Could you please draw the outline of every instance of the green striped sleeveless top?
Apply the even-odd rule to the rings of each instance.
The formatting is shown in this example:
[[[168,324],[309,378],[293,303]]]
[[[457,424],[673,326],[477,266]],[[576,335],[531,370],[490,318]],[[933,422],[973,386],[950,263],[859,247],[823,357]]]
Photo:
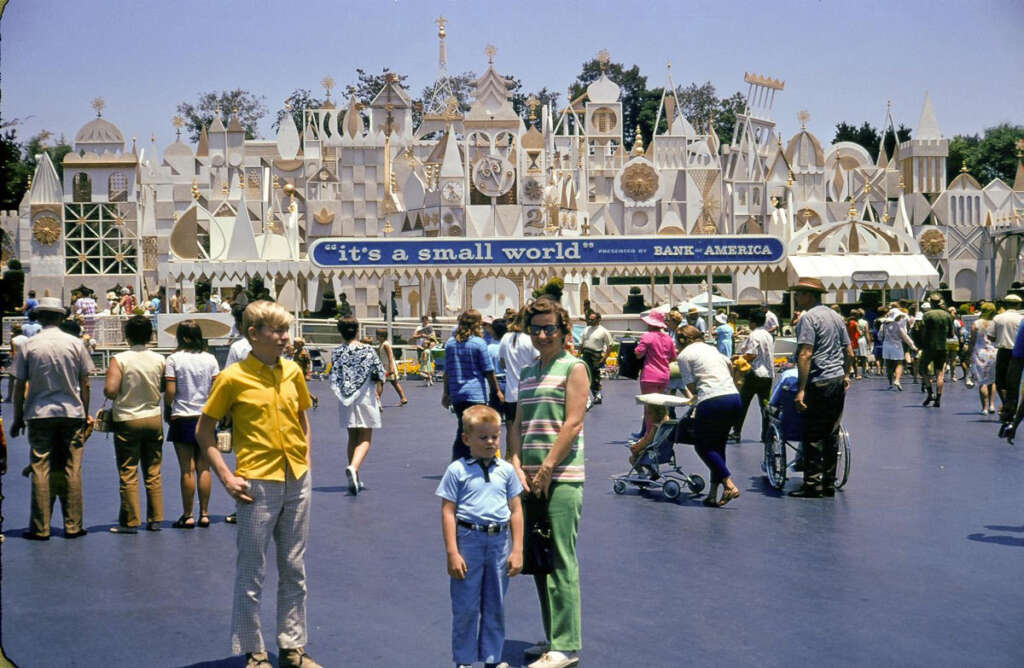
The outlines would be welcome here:
[[[568,378],[571,370],[576,365],[584,362],[564,351],[542,370],[540,360],[522,371],[519,389],[519,408],[521,412],[521,462],[524,472],[531,476],[536,474],[555,441],[565,419],[565,397]],[[584,443],[582,429],[565,459],[553,469],[552,481],[583,483],[585,478],[584,471]]]

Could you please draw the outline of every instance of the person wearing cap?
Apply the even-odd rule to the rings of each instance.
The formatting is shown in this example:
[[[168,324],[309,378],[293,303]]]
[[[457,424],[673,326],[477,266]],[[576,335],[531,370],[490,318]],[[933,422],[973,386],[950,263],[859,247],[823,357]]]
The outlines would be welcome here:
[[[740,388],[741,409],[730,437],[737,442],[741,440],[742,429],[752,398],[756,395],[759,399],[758,405],[768,404],[775,374],[774,365],[774,339],[766,328],[766,317],[764,309],[758,308],[750,313],[749,322],[753,329],[741,345],[733,364],[738,365],[739,360],[744,360],[750,367]],[[762,414],[762,435],[767,426]]]
[[[714,333],[716,340],[716,347],[720,353],[727,357],[731,357],[733,353],[733,341],[734,331],[728,320],[728,316],[724,313],[717,313],[714,319],[715,324]]]
[[[90,393],[89,375],[93,368],[91,357],[80,339],[64,332],[57,326],[65,319],[66,311],[60,299],[43,296],[34,311],[43,330],[22,344],[16,353],[13,419],[10,429],[11,437],[17,437],[27,426],[32,478],[30,527],[22,536],[32,540],[48,540],[50,535],[50,461],[63,461],[66,484],[59,495],[64,517],[64,538],[76,538],[86,534],[82,521],[82,491],[81,464],[83,439],[74,437],[93,421],[89,414]]]
[[[946,309],[940,294],[934,293],[929,296],[929,301],[922,304],[923,315],[921,321],[922,353],[919,366],[922,378],[926,386],[927,397],[923,403],[925,407],[932,405],[936,408],[940,407],[944,383],[944,376],[947,359],[947,339],[955,337],[953,321]],[[930,365],[934,371],[929,371]]]
[[[675,357],[675,343],[672,336],[665,332],[665,320],[663,312],[652,310],[640,319],[647,325],[647,331],[640,337],[635,350],[636,357],[642,361],[642,369],[639,377],[641,394],[665,392],[670,377],[669,364]],[[651,417],[645,405],[644,418],[644,433],[650,428]]]
[[[1019,388],[1019,368],[1015,379],[1010,372],[1013,348],[1022,318],[1020,311],[1022,299],[1017,294],[1006,294],[1001,303],[1005,310],[993,318],[993,337],[997,352],[995,366],[995,383],[1002,405],[1000,413],[1003,420],[1008,421],[1013,417],[1017,401],[1016,394]]]
[[[581,336],[580,343],[581,357],[590,370],[590,389],[593,396],[593,401],[596,405],[602,402],[601,370],[604,366],[611,346],[614,342],[612,335],[601,323],[602,318],[601,314],[595,311],[590,311],[587,315],[587,326]]]
[[[827,290],[818,278],[802,278],[789,289],[794,293],[795,303],[803,312],[796,327],[798,386],[794,401],[795,410],[804,413],[803,440],[804,481],[800,489],[790,492],[790,496],[808,498],[834,496],[839,433],[846,393],[849,383],[848,369],[854,358],[849,336],[842,317],[821,303],[821,295]]]

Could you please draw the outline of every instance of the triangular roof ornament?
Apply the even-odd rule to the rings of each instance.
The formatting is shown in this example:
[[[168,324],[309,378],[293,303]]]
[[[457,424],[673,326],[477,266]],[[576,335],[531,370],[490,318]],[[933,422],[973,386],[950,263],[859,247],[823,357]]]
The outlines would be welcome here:
[[[225,257],[228,260],[253,260],[258,259],[259,255],[243,190]]]
[[[917,140],[935,140],[942,139],[942,135],[938,125],[930,99],[930,94],[926,91],[920,119],[913,138]]]

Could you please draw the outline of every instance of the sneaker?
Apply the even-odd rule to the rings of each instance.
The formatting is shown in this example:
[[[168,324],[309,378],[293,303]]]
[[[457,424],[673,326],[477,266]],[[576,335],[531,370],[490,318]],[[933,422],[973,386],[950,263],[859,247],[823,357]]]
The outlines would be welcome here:
[[[225,523],[232,524],[236,524],[237,522],[237,514],[235,513],[231,513],[225,517]]]
[[[345,470],[348,488],[349,493],[354,496],[358,494],[360,488],[357,471],[351,466],[347,466]]]
[[[279,660],[279,664],[280,668],[322,668],[319,664],[314,661],[309,655],[305,653],[304,648],[293,648],[291,649],[280,649]]]
[[[594,395],[593,403],[596,404],[600,404],[604,401],[603,400],[602,394],[599,392]]]
[[[897,390],[902,392],[904,390],[899,382],[897,382],[892,385],[897,389]]]
[[[524,657],[540,657],[548,651],[550,647],[549,643],[545,641],[540,641],[524,650]]]
[[[254,652],[246,654],[246,668],[272,668],[272,665],[266,652]]]
[[[576,666],[579,662],[579,657],[577,652],[563,652],[555,650],[549,650],[536,661],[530,664],[527,668],[567,668],[572,666]]]
[[[969,377],[965,382],[965,386],[968,388],[972,388],[976,385],[975,384]]]

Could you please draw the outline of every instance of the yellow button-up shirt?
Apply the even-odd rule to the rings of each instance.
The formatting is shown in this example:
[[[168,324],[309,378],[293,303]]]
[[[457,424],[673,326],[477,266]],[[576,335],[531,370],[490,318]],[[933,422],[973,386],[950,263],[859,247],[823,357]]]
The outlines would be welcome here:
[[[288,360],[281,360],[269,367],[251,354],[243,360],[224,369],[215,379],[209,396],[203,408],[203,414],[217,421],[230,414],[232,419],[232,445],[236,458],[236,475],[246,479],[285,481],[287,465],[295,478],[300,478],[307,470],[307,440],[300,422],[301,414],[312,405],[303,374],[297,364]]]

